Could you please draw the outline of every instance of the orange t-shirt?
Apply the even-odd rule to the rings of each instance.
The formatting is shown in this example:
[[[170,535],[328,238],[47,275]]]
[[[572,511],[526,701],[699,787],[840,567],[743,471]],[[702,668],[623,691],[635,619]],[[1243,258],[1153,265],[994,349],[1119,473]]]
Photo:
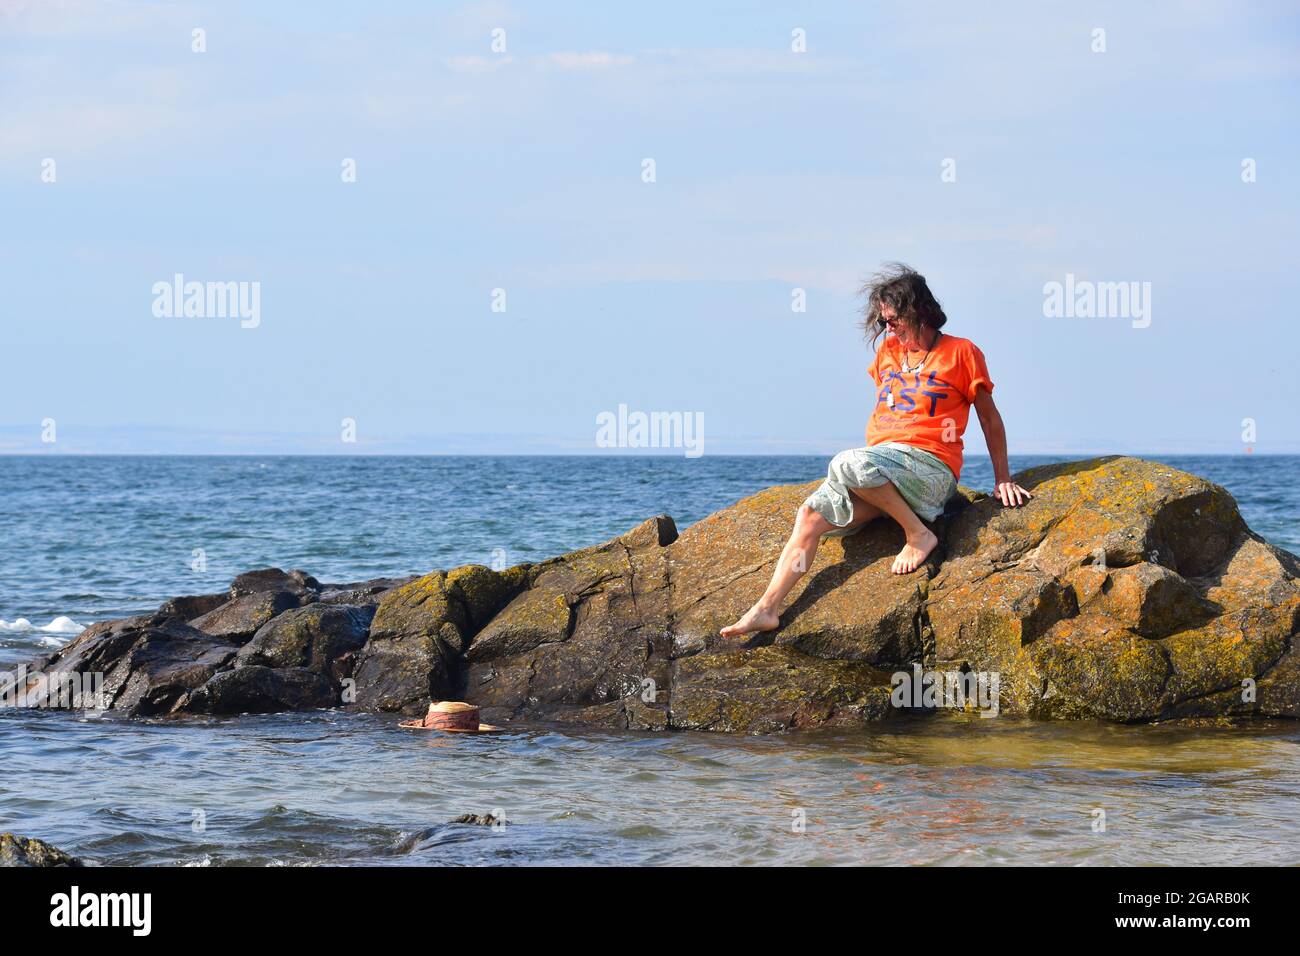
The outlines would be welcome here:
[[[993,388],[982,351],[968,340],[943,333],[918,372],[902,372],[903,350],[897,337],[889,334],[878,350],[869,372],[879,388],[867,432],[867,446],[889,441],[911,445],[928,451],[940,458],[959,479],[962,465],[963,435],[978,387]],[[919,358],[919,353],[912,351],[913,362]]]

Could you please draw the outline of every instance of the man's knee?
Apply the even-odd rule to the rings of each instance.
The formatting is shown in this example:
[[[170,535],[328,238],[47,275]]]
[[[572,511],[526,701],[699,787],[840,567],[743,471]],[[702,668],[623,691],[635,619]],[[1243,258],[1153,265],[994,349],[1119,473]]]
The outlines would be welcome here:
[[[821,534],[833,527],[817,510],[805,503],[799,507],[796,517],[796,527],[808,534]]]

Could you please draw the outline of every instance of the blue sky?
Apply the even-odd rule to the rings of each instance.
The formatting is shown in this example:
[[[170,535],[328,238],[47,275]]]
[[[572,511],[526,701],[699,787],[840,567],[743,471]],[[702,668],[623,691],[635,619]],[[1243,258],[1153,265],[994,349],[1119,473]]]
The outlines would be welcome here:
[[[986,352],[1014,452],[1242,452],[1242,419],[1256,422],[1255,452],[1300,452],[1297,224],[1300,220],[1300,17],[1286,4],[817,3],[472,4],[0,2],[0,342],[0,452],[595,452],[596,415],[618,408],[702,413],[706,452],[829,452],[859,443],[872,400],[854,298],[860,280],[886,260],[905,260],[926,274],[950,317],[949,331],[973,339]],[[155,317],[151,287],[179,273],[194,281],[260,282],[260,325],[246,330],[235,318]],[[1151,325],[1137,329],[1127,317],[1046,318],[1043,287],[1070,274],[1091,282],[1150,282]],[[791,311],[792,288],[806,289],[807,312]],[[342,419],[356,421],[356,443],[340,442]],[[41,442],[43,420],[56,421],[57,442]],[[205,29],[206,53],[191,51],[193,29]],[[341,181],[346,158],[356,160],[357,182]],[[791,50],[793,30],[806,32],[806,53]],[[55,160],[56,182],[42,182],[43,160]],[[490,308],[496,288],[506,290],[506,312]],[[505,30],[506,52],[491,50],[494,29]],[[655,160],[655,182],[642,181],[644,159]]]

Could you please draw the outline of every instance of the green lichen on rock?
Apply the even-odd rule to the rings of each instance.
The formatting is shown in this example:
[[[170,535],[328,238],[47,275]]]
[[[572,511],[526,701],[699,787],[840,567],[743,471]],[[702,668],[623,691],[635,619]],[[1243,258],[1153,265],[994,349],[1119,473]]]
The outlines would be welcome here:
[[[428,701],[456,697],[461,683],[461,660],[478,625],[491,619],[500,607],[530,582],[532,570],[526,565],[499,572],[480,565],[469,565],[447,572],[435,571],[384,594],[374,614],[368,642],[360,652],[355,671],[356,704],[365,709],[411,712],[421,711]]]
[[[1030,705],[1028,715],[1042,717],[1093,717],[1125,722],[1153,719],[1161,713],[1164,690],[1170,671],[1166,657],[1155,643],[1121,627],[1101,616],[1084,615],[1059,622],[1032,647],[1032,656],[1053,691],[1043,703]]]
[[[481,628],[510,600],[531,583],[532,565],[520,565],[499,572],[482,565],[472,564],[459,567],[448,572],[444,584],[445,591],[459,601],[464,613],[464,623],[469,631],[475,632]]]
[[[746,650],[700,654],[674,662],[669,721],[672,728],[747,733],[763,733],[835,723],[859,723],[899,712],[890,705],[891,673],[856,661],[835,661],[810,656],[790,647],[767,646]]]

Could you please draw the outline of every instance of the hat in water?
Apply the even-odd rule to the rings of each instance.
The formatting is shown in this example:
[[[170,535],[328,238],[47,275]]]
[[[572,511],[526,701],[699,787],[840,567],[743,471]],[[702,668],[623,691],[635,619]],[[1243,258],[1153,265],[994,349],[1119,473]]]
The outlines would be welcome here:
[[[478,733],[499,731],[503,728],[479,722],[480,709],[476,706],[463,702],[453,701],[437,701],[431,703],[424,719],[401,722],[398,726],[415,729],[434,729],[448,732],[463,733]]]

